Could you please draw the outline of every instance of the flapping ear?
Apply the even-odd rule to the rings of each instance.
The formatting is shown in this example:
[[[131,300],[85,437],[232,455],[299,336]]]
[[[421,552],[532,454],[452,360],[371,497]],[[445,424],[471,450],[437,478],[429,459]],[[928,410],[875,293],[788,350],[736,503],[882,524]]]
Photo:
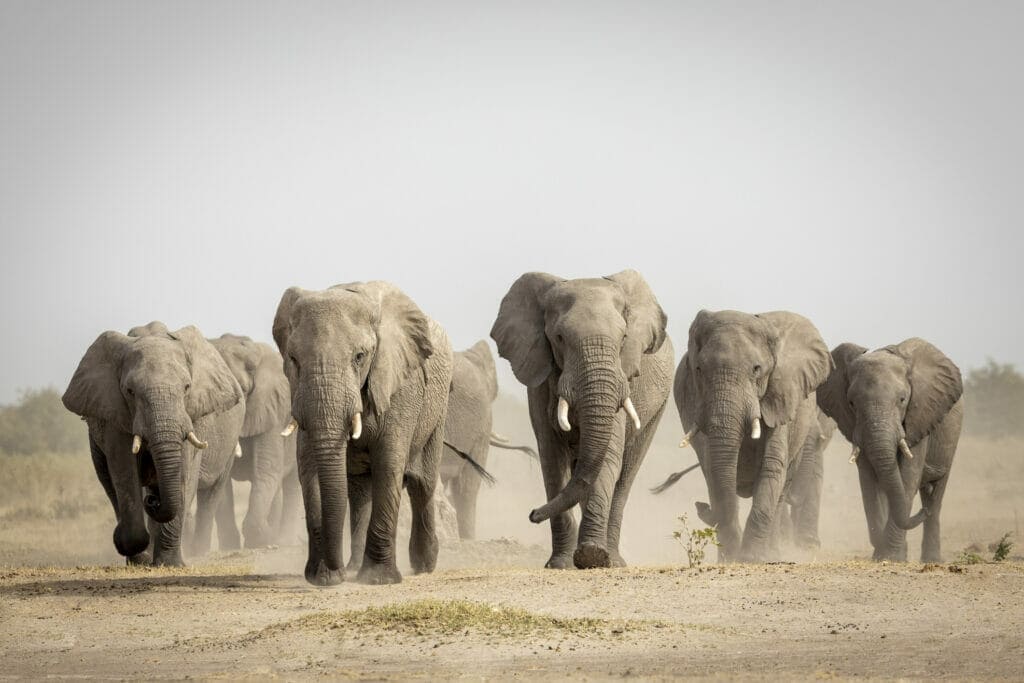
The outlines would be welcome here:
[[[480,340],[471,347],[465,351],[465,355],[480,371],[484,379],[490,400],[493,401],[497,396],[498,389],[495,362],[488,343],[484,340]]]
[[[409,297],[392,284],[380,280],[343,286],[348,290],[362,293],[377,305],[376,324],[377,346],[367,378],[367,394],[375,414],[380,418],[387,412],[393,395],[405,382],[413,371],[423,372],[427,360],[434,352],[431,337],[431,322]]]
[[[242,400],[241,389],[225,362],[212,344],[205,339],[196,327],[188,326],[171,333],[170,337],[182,343],[192,376],[191,388],[186,396],[186,410],[193,421],[209,414],[229,410]]]
[[[131,417],[120,387],[121,362],[133,339],[115,331],[108,331],[101,334],[88,349],[79,364],[62,398],[63,405],[70,411],[85,418],[97,418],[114,424],[123,432],[131,432]]]
[[[490,336],[496,343],[499,355],[509,361],[516,378],[527,387],[536,387],[545,381],[554,369],[554,362],[551,349],[545,333],[545,313],[542,303],[545,293],[561,279],[547,273],[529,272],[517,279],[502,300],[497,317],[490,332]]]
[[[962,380],[959,368],[935,346],[920,338],[912,338],[886,349],[904,358],[907,362],[911,393],[904,418],[907,444],[913,447],[932,431],[944,418],[963,393]]]
[[[842,343],[831,352],[834,368],[825,382],[817,390],[817,402],[822,411],[835,422],[840,431],[847,440],[853,443],[853,434],[856,423],[856,417],[850,406],[847,394],[850,382],[848,370],[851,363],[866,352],[867,348],[851,343]]]
[[[690,363],[690,355],[688,351],[683,357],[676,371],[673,387],[674,400],[676,404],[684,430],[688,432],[697,422],[699,415],[699,402],[693,369]]]
[[[832,360],[827,347],[816,328],[807,318],[791,312],[777,311],[758,315],[773,327],[774,338],[770,340],[775,363],[768,380],[766,391],[761,400],[761,416],[767,426],[774,427],[787,423],[795,417],[800,404],[826,380],[832,368]]]
[[[652,291],[642,276],[634,270],[626,270],[606,278],[620,285],[625,292],[627,303],[625,315],[627,326],[626,336],[620,357],[622,368],[628,380],[640,374],[640,364],[643,354],[656,353],[661,347],[666,337],[667,317],[657,301]]]

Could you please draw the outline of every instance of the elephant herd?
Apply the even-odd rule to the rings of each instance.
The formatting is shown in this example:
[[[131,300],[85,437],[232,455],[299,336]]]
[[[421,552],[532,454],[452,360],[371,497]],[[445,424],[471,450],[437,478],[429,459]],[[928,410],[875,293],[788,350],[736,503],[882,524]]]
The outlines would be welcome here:
[[[189,554],[203,554],[210,546],[215,521],[221,548],[265,545],[295,538],[300,494],[309,543],[304,577],[315,586],[337,585],[352,571],[361,582],[380,584],[402,581],[396,562],[396,526],[403,487],[411,498],[410,562],[414,573],[433,571],[438,553],[434,498],[445,489],[455,508],[461,538],[474,536],[476,501],[490,446],[520,449],[492,432],[491,405],[498,393],[494,362],[486,341],[455,353],[443,328],[391,283],[374,281],[339,285],[320,292],[291,287],[281,297],[272,326],[276,349],[233,334],[207,340],[194,326],[171,331],[158,321],[127,332],[106,331],[87,349],[62,399],[66,407],[86,420],[94,468],[115,512],[114,546],[130,563],[183,564],[182,538]],[[923,561],[937,561],[940,554],[939,513],[962,423],[962,384],[959,369],[933,345],[916,338],[872,351],[847,342],[830,351],[812,322],[792,312],[699,311],[690,326],[687,346],[673,376],[674,348],[666,332],[667,317],[641,274],[628,270],[607,277],[569,280],[536,271],[519,276],[501,302],[490,335],[526,391],[545,489],[545,501],[528,514],[532,523],[551,522],[551,568],[624,566],[620,540],[625,503],[672,391],[684,433],[682,446],[692,445],[707,483],[709,503],[696,503],[699,518],[718,529],[719,561],[763,561],[776,558],[787,533],[801,544],[816,544],[824,448],[836,427],[852,444],[874,558],[906,560],[906,530],[924,522]],[[241,535],[235,524],[232,479],[252,482]],[[351,535],[349,563],[343,562],[342,539],[347,516]],[[740,525],[738,497],[753,499],[746,522]],[[924,507],[910,514],[917,492]]]

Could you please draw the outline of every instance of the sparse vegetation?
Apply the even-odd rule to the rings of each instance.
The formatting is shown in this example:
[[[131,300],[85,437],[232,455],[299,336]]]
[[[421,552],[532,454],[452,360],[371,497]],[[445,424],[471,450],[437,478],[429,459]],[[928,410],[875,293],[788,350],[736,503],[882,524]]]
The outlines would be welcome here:
[[[953,563],[956,565],[971,565],[985,562],[984,558],[979,555],[968,548],[961,551],[961,552]]]
[[[58,392],[53,388],[21,390],[18,400],[13,404],[0,407],[0,453],[8,455],[35,455],[45,453],[79,453],[85,450],[87,442],[85,425],[79,418],[64,408]]]
[[[991,437],[1024,436],[1024,377],[1012,364],[1000,364],[989,358],[986,366],[968,371],[964,382],[965,404],[965,416],[964,427],[966,432]]]
[[[1008,558],[1014,544],[1009,539],[1013,532],[1007,532],[1002,537],[995,545],[993,553],[993,561],[1000,562]]]
[[[680,542],[686,551],[688,562],[690,568],[699,567],[703,564],[706,556],[707,545],[720,546],[717,537],[717,529],[713,527],[705,527],[701,529],[689,529],[687,515],[684,514],[678,518],[682,528],[673,532],[673,538]]]

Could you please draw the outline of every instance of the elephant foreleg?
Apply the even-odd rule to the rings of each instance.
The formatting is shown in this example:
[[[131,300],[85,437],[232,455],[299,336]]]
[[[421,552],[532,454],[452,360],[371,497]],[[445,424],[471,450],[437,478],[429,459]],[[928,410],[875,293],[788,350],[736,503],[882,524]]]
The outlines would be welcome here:
[[[443,419],[442,425],[431,435],[423,449],[423,472],[408,477],[408,490],[411,502],[412,524],[409,549],[410,555],[410,562],[415,573],[431,573],[436,567],[438,544],[436,526],[434,496],[438,481],[438,466],[441,460],[443,447]]]
[[[401,583],[401,575],[397,568],[396,555],[396,536],[405,458],[396,457],[393,451],[398,449],[396,444],[371,454],[372,501],[363,559],[357,578],[361,583],[380,584]],[[408,452],[408,446],[401,451]]]
[[[277,543],[284,545],[294,545],[297,533],[297,524],[299,513],[301,509],[301,493],[296,469],[292,468],[282,481],[282,506],[280,526],[278,532]]]
[[[195,525],[190,552],[195,556],[201,556],[209,553],[211,546],[211,539],[215,515],[219,511],[225,489],[230,485],[230,471],[225,471],[212,485],[198,490],[195,520]],[[235,523],[231,514],[231,524]]]
[[[216,513],[216,524],[219,550],[223,551],[240,549],[241,545],[241,538],[236,521],[233,482],[229,475],[225,483],[224,483]]]
[[[359,474],[357,475],[349,475],[349,495],[351,540],[350,559],[346,569],[351,572],[358,572],[362,565],[365,551],[367,534],[370,518],[372,498],[372,480],[370,474]]]
[[[537,439],[542,474],[546,497],[549,502],[568,484],[571,473],[570,467],[571,455],[569,448],[559,436],[553,433],[545,412],[548,398],[543,389],[531,389],[529,405],[532,425]],[[573,567],[573,553],[577,544],[578,530],[571,509],[551,517],[549,521],[552,539],[552,552],[545,568],[564,569]]]
[[[475,538],[477,498],[482,481],[481,477],[469,466],[464,466],[457,477],[451,481],[452,503],[456,511],[460,539],[471,540]]]
[[[928,509],[928,515],[924,522],[921,556],[921,561],[927,563],[936,563],[941,562],[940,516],[945,489],[949,478],[949,472],[938,481],[922,486],[920,493],[923,506]]]
[[[788,427],[784,425],[772,430],[768,435],[758,477],[754,487],[752,505],[743,534],[741,550],[741,561],[764,561],[767,554],[767,544],[772,531],[776,511],[782,498],[788,467]]]

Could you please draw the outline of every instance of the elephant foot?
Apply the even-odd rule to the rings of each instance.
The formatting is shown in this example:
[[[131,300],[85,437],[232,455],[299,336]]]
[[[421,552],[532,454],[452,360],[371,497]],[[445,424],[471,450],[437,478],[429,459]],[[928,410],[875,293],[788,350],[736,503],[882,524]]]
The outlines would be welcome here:
[[[392,563],[388,564],[366,563],[365,560],[357,575],[357,581],[361,583],[372,585],[379,585],[396,584],[402,582],[402,577],[396,566]]]
[[[314,586],[323,587],[335,586],[343,582],[345,578],[345,572],[343,568],[333,570],[328,568],[323,560],[317,559],[310,559],[305,566],[304,575],[307,582]]]
[[[613,550],[609,552],[610,560],[610,567],[624,567],[628,566],[626,562],[622,557],[617,550]]]
[[[698,518],[705,524],[709,526],[713,526],[715,525],[710,504],[703,502],[696,502],[695,506]]]
[[[157,554],[153,559],[152,566],[182,567],[186,566],[180,551],[170,552],[163,554]]]
[[[410,549],[410,564],[415,574],[427,573],[431,573],[435,570],[438,552],[438,544],[436,538],[433,538],[428,541],[414,544]]]
[[[362,565],[363,551],[357,551],[359,552],[354,551],[350,560],[346,567],[346,572],[357,575]]]
[[[795,540],[795,545],[799,548],[805,550],[818,550],[821,546],[820,539],[816,536],[798,536]]]
[[[148,566],[152,564],[152,554],[147,550],[126,558],[126,565],[131,566]]]
[[[571,556],[568,552],[565,553],[553,554],[545,564],[545,568],[554,569],[569,569],[574,567],[572,554]]]
[[[573,556],[573,562],[575,567],[579,569],[604,568],[610,567],[610,556],[608,550],[593,543],[582,543],[576,549]]]

